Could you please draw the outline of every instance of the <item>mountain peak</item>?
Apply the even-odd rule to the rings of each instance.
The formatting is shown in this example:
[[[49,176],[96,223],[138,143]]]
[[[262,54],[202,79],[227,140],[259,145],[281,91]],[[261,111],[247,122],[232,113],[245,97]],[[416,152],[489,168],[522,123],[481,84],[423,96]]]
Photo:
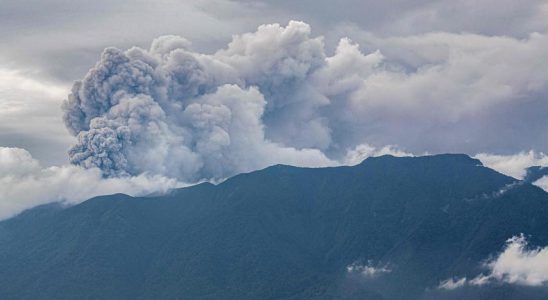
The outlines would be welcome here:
[[[370,157],[363,160],[361,164],[363,164],[369,161],[411,161],[409,160],[418,161],[426,161],[434,163],[451,163],[466,164],[474,166],[483,166],[481,161],[466,154],[458,153],[450,153],[448,154],[441,154],[418,156],[395,156],[388,154],[380,156]]]

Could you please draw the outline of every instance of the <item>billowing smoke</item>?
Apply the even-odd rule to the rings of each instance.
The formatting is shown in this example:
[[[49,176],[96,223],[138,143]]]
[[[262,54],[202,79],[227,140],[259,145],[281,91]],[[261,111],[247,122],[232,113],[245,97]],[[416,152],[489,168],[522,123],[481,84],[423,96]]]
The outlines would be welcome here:
[[[156,39],[149,50],[133,48],[125,52],[112,48],[106,49],[97,65],[80,81],[75,83],[68,100],[64,104],[66,126],[79,140],[69,151],[71,163],[87,167],[99,167],[106,176],[135,175],[145,172],[165,175],[190,181],[224,177],[277,163],[311,166],[334,164],[319,150],[330,146],[330,132],[325,120],[316,113],[317,108],[328,103],[328,99],[320,94],[310,81],[311,75],[325,65],[322,40],[318,38],[310,38],[310,27],[304,23],[292,22],[285,28],[275,25],[261,26],[257,32],[236,37],[227,48],[211,56],[190,51],[188,40],[174,36],[166,36]],[[281,131],[290,132],[289,138],[295,142],[282,141],[278,138],[286,135]]]
[[[65,124],[78,141],[70,150],[70,162],[88,168],[100,168],[106,177],[136,175],[146,172],[191,182],[204,179],[217,179],[279,163],[303,166],[325,166],[343,163],[356,163],[361,154],[371,152],[361,144],[368,143],[379,149],[386,145],[398,145],[413,153],[436,152],[459,152],[476,153],[483,149],[504,148],[510,139],[494,138],[489,128],[502,128],[547,105],[538,97],[546,92],[548,77],[542,62],[532,59],[548,48],[546,36],[535,33],[525,40],[472,35],[435,34],[414,38],[377,39],[373,43],[387,49],[387,57],[379,50],[364,55],[357,44],[345,38],[340,41],[333,55],[327,54],[321,37],[313,37],[309,25],[293,21],[285,27],[276,24],[260,26],[256,32],[235,36],[225,49],[209,54],[193,51],[190,42],[178,36],[164,36],[153,41],[149,50],[133,47],[125,52],[111,47],[104,51],[100,60],[81,81],[76,82],[68,99],[63,105]],[[517,111],[508,109],[513,100],[530,97],[530,109]],[[527,141],[533,140],[543,147],[540,131],[531,133]],[[384,152],[406,154],[389,146]]]

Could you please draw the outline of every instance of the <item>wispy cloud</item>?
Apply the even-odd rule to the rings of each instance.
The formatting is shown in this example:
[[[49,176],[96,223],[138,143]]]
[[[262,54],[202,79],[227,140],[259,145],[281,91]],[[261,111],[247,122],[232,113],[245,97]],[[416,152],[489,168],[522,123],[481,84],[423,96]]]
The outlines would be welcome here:
[[[467,279],[465,278],[450,278],[446,280],[445,280],[440,283],[438,287],[439,289],[452,290],[462,287],[467,283]]]
[[[382,275],[392,272],[388,264],[382,265],[374,265],[372,261],[367,261],[369,262],[365,265],[356,262],[346,267],[347,273],[352,273],[359,274],[367,278],[375,278]]]

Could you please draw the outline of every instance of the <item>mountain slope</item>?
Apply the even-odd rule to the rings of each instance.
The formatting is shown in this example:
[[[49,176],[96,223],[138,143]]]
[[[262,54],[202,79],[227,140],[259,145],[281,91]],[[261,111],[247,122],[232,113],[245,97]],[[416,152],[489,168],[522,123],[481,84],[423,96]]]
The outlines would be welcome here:
[[[0,224],[0,299],[27,298],[71,299],[75,298],[146,299],[156,298],[177,299],[405,299],[460,297],[460,293],[475,297],[494,298],[542,297],[548,295],[543,288],[531,289],[508,285],[447,292],[435,290],[440,281],[455,276],[474,276],[481,272],[481,262],[501,249],[506,239],[521,233],[531,235],[531,244],[548,246],[548,194],[537,187],[500,174],[482,166],[479,161],[464,155],[438,155],[413,158],[380,157],[368,159],[354,167],[308,169],[277,165],[260,171],[236,176],[218,185],[206,183],[174,191],[170,195],[137,198],[121,195],[98,197],[68,208],[56,204],[38,207]],[[366,264],[391,270],[373,278],[347,272],[347,265]]]

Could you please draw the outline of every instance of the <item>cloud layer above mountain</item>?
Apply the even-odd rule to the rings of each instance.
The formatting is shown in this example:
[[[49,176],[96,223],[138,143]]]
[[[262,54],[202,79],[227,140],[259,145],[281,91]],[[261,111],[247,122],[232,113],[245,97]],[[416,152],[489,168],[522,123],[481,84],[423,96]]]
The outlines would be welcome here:
[[[389,154],[401,156],[456,152],[475,155],[487,166],[521,180],[530,165],[548,166],[545,153],[548,148],[548,61],[543,59],[548,50],[548,5],[543,1],[471,1],[445,2],[427,0],[390,2],[342,0],[334,10],[332,1],[269,1],[225,0],[132,2],[51,0],[49,4],[8,1],[0,3],[0,31],[5,42],[0,49],[0,146],[25,148],[34,156],[22,155],[38,166],[23,174],[9,174],[1,169],[0,202],[21,201],[30,205],[61,199],[78,202],[91,195],[114,192],[145,193],[131,183],[140,178],[148,182],[158,181],[158,190],[173,186],[173,182],[194,182],[206,179],[218,179],[278,163],[306,166],[353,165],[370,156]],[[88,189],[85,184],[62,191],[60,182],[72,172],[88,179],[92,191],[82,196],[73,191]],[[548,177],[537,179],[534,183],[548,191]],[[73,165],[66,165],[66,149],[71,143],[70,158]],[[80,77],[68,99],[71,81]],[[13,148],[0,156],[15,158]],[[64,98],[64,125],[59,107]],[[106,48],[94,67],[101,50],[111,44],[119,48]],[[31,186],[43,192],[25,193]]]
[[[523,150],[547,147],[546,98],[548,82],[548,62],[537,59],[548,51],[548,38],[539,32],[522,39],[465,34],[435,33],[417,36],[380,38],[368,35],[361,38],[380,49],[365,54],[356,43],[347,38],[341,39],[333,56],[327,53],[322,37],[312,35],[310,25],[292,20],[285,26],[274,24],[260,26],[257,31],[234,36],[227,47],[210,54],[193,51],[189,41],[179,36],[164,36],[154,40],[148,50],[135,47],[125,51],[109,48],[104,51],[100,60],[81,81],[76,82],[64,106],[66,126],[79,140],[70,150],[71,163],[88,168],[99,168],[107,176],[134,176],[144,172],[191,181],[222,178],[276,163],[310,166],[324,166],[338,164],[364,144],[380,148],[386,145],[397,145],[410,152],[464,152],[469,153]],[[540,126],[522,128],[531,122]]]

